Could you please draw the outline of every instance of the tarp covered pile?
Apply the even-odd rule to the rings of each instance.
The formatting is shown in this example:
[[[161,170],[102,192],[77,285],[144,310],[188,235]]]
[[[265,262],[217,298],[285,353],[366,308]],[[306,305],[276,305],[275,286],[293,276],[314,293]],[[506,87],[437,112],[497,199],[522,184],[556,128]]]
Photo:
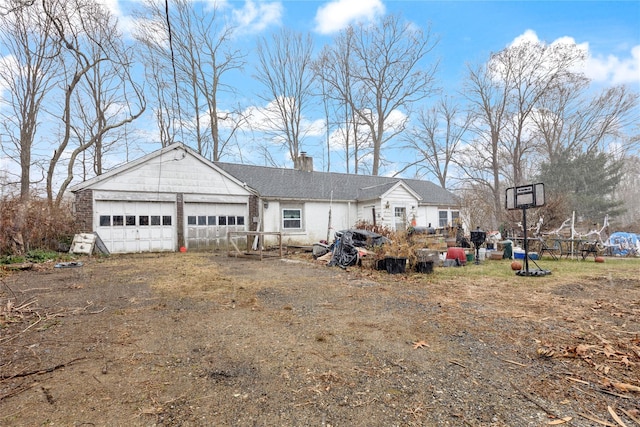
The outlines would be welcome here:
[[[616,232],[611,234],[606,243],[606,245],[614,256],[636,256],[640,255],[640,238],[637,234],[624,232]]]
[[[346,230],[335,233],[336,238],[332,248],[332,257],[328,264],[330,266],[338,266],[343,268],[357,264],[360,258],[360,248],[382,245],[389,240],[386,237],[366,230],[354,229],[356,230]]]

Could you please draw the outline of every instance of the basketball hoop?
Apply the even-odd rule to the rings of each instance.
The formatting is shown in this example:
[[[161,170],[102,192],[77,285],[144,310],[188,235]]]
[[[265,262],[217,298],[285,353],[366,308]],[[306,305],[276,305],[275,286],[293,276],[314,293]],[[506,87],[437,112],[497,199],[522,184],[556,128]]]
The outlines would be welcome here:
[[[525,276],[542,276],[552,273],[548,270],[544,270],[540,269],[536,262],[532,260],[539,270],[529,270],[529,260],[526,215],[526,209],[544,206],[545,202],[544,191],[544,183],[539,183],[521,186],[507,188],[505,194],[505,203],[506,209],[511,210],[522,209],[523,213],[524,245],[525,253],[524,257],[523,268],[516,273],[516,275]]]

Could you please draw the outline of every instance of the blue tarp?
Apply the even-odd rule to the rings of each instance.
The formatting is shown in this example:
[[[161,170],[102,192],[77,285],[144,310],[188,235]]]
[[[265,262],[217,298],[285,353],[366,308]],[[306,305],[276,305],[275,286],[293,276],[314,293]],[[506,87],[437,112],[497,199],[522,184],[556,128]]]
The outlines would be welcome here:
[[[627,256],[640,254],[640,238],[637,234],[624,232],[616,232],[611,234],[605,245],[610,248],[611,254],[617,256]]]

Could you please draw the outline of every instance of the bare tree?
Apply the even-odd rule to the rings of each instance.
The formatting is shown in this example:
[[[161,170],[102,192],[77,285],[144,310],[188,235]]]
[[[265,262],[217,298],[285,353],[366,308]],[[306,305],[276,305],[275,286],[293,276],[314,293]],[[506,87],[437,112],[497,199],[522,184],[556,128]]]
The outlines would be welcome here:
[[[416,167],[418,172],[422,170],[436,178],[442,188],[447,188],[447,181],[450,169],[454,164],[459,148],[463,143],[463,139],[471,123],[471,115],[461,111],[459,106],[455,104],[450,98],[442,98],[437,105],[429,109],[419,111],[415,126],[411,127],[403,139],[411,151],[417,153],[416,160],[410,163],[397,173],[401,173],[410,168]]]
[[[211,10],[204,11],[190,0],[177,0],[167,5],[151,0],[147,0],[140,16],[145,18],[139,27],[136,36],[141,45],[147,68],[146,73],[154,95],[156,116],[164,145],[174,142],[177,134],[189,134],[195,142],[195,150],[214,161],[220,160],[244,119],[239,109],[223,111],[219,106],[222,92],[233,92],[234,88],[224,83],[225,74],[243,67],[246,54],[239,49],[230,47],[235,28],[224,22],[217,5]]]
[[[584,52],[575,45],[559,44],[545,44],[537,42],[527,42],[513,45],[492,56],[491,61],[495,78],[508,88],[507,98],[509,117],[505,133],[500,137],[509,166],[508,174],[513,185],[521,185],[527,177],[525,160],[534,150],[535,140],[532,128],[532,118],[545,95],[554,93],[560,88],[575,87],[584,77],[573,70],[584,60]]]
[[[265,118],[273,136],[282,141],[282,145],[287,149],[290,157],[296,166],[308,130],[304,123],[304,114],[308,107],[313,95],[313,86],[314,76],[312,68],[312,58],[313,44],[310,36],[284,29],[268,38],[261,38],[258,42],[257,50],[258,60],[255,77],[262,85],[265,90],[258,96],[268,103]]]
[[[504,186],[521,184],[539,175],[541,163],[561,164],[560,158],[570,153],[577,155],[601,152],[613,142],[619,146],[630,139],[623,136],[638,115],[633,112],[639,98],[622,86],[609,88],[592,98],[590,82],[584,75],[575,71],[584,59],[584,51],[575,45],[556,43],[550,45],[526,42],[510,46],[490,58],[486,65],[470,69],[465,92],[474,113],[473,130],[476,137],[473,143],[467,146],[459,164],[469,181],[487,186],[493,196],[494,217],[499,224],[503,215],[502,198]]]
[[[565,88],[580,86],[583,77],[573,69],[584,59],[584,53],[574,45],[533,43],[527,42],[510,46],[491,56],[487,64],[477,68],[470,68],[465,92],[474,112],[474,128],[477,138],[474,144],[468,147],[467,161],[462,165],[469,179],[476,180],[479,175],[485,175],[472,168],[482,168],[493,177],[489,180],[484,176],[481,181],[488,185],[493,196],[496,220],[500,222],[502,214],[502,184],[520,185],[535,172],[527,162],[537,150],[537,141],[534,120],[542,101]],[[486,160],[478,164],[478,158]]]
[[[633,131],[631,127],[638,119],[637,107],[640,99],[638,94],[631,92],[624,86],[615,86],[604,89],[593,97],[587,84],[580,85],[566,85],[543,96],[536,111],[532,114],[534,138],[542,161],[553,163],[558,161],[558,157],[568,152],[617,151],[623,153],[634,146],[634,139],[626,134]]]
[[[31,169],[34,164],[32,152],[44,103],[49,92],[54,88],[56,83],[60,45],[54,41],[55,34],[53,24],[43,13],[39,3],[33,4],[18,0],[9,0],[1,6],[0,19],[2,23],[0,27],[0,39],[7,53],[0,62],[0,79],[9,96],[0,99],[4,100],[7,108],[0,108],[0,113],[4,136],[9,139],[9,145],[3,145],[4,154],[16,161],[20,169],[20,195],[23,200],[28,200],[31,189]]]
[[[332,139],[337,139],[344,148],[346,172],[349,173],[351,169],[351,159],[353,159],[353,170],[356,175],[359,171],[359,162],[361,145],[364,144],[361,131],[362,123],[353,109],[352,89],[355,85],[354,78],[351,71],[352,62],[350,58],[352,54],[354,33],[353,28],[349,28],[335,38],[333,46],[325,46],[319,57],[314,63],[314,70],[322,88],[322,94],[323,101],[332,114],[326,113],[327,129],[334,128],[333,135],[327,135],[328,150],[330,150]]]
[[[77,140],[77,146],[72,150],[67,165],[67,172],[55,198],[55,206],[60,205],[66,189],[73,179],[75,162],[79,154],[92,147],[94,151],[94,168],[97,174],[102,173],[102,158],[108,135],[138,118],[145,111],[145,103],[141,88],[132,79],[129,70],[132,61],[120,40],[115,21],[104,7],[92,1],[76,0],[71,2],[51,3],[44,8],[44,12],[55,25],[60,44],[64,47],[63,66],[65,70],[64,95],[61,118],[63,131],[59,144],[49,162],[47,173],[47,195],[49,202],[53,205],[53,194],[54,174],[63,153],[69,150],[70,141]]]
[[[355,83],[352,89],[351,104],[353,110],[366,125],[371,136],[372,148],[372,175],[379,175],[383,146],[405,130],[406,119],[410,114],[413,104],[431,95],[434,91],[434,79],[437,63],[432,65],[424,64],[424,60],[436,45],[429,32],[425,33],[412,23],[402,22],[398,16],[390,15],[385,17],[379,26],[358,25],[354,30],[352,73]],[[401,110],[405,118],[395,123],[392,115]]]
[[[488,190],[487,193],[491,195],[493,215],[495,223],[491,224],[494,228],[502,221],[502,201],[501,182],[502,178],[500,148],[500,138],[507,123],[507,100],[508,88],[494,79],[489,63],[475,68],[469,67],[469,76],[465,84],[465,95],[470,103],[474,119],[470,128],[476,135],[474,142],[465,146],[464,152],[457,162],[458,167],[463,171],[466,180]]]
[[[165,79],[171,75],[171,70],[167,68],[167,64],[158,59],[156,55],[149,55],[145,60],[145,80],[148,84],[149,92],[149,97],[153,103],[153,116],[155,117],[158,128],[160,143],[163,148],[177,141],[178,117],[175,113],[178,109],[176,105],[177,99],[175,91],[171,89],[172,85]]]

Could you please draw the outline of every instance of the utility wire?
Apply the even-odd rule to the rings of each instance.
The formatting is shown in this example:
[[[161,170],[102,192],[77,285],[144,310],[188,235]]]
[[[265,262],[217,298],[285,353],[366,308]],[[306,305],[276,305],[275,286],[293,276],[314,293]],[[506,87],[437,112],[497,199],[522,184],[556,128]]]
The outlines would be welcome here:
[[[178,110],[177,114],[178,116],[178,121],[180,125],[180,133],[183,143],[184,139],[181,117],[181,110],[179,92],[176,69],[174,52],[172,40],[172,32],[170,20],[169,9],[169,0],[165,0],[165,10],[166,22],[168,31],[169,45],[171,57],[171,61],[173,72],[173,77],[175,90],[176,102]]]

